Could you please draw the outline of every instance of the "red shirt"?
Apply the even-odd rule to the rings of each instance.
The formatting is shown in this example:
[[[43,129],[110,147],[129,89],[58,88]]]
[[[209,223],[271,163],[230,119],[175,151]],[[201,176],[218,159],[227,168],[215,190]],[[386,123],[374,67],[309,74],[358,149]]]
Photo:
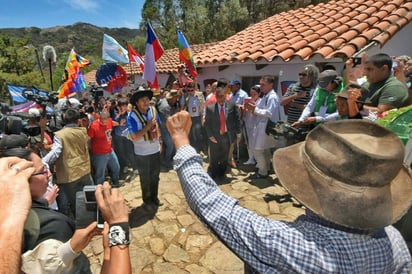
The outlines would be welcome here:
[[[113,125],[112,123],[112,119],[110,118],[109,117],[106,125],[102,125],[100,121],[100,119],[94,120],[88,130],[88,135],[91,139],[91,146],[92,154],[104,154],[111,153],[112,151],[112,144],[111,146],[112,138],[111,133]]]

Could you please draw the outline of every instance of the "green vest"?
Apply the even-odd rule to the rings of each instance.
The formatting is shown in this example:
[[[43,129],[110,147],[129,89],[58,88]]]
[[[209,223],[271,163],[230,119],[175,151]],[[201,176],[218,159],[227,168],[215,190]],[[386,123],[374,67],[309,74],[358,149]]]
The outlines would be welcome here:
[[[341,83],[334,91],[330,92],[328,92],[323,89],[319,88],[317,93],[316,94],[315,103],[315,107],[314,111],[315,113],[319,113],[321,107],[323,106],[327,106],[326,114],[327,113],[332,113],[336,112],[336,105],[335,100],[336,94],[341,92],[344,87],[343,83]]]

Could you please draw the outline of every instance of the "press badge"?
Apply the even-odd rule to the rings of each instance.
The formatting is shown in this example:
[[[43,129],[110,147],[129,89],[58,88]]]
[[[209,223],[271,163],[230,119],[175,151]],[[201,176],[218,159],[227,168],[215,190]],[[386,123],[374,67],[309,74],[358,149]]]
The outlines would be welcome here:
[[[192,106],[192,113],[196,113],[196,109],[198,109],[194,106],[193,108]]]

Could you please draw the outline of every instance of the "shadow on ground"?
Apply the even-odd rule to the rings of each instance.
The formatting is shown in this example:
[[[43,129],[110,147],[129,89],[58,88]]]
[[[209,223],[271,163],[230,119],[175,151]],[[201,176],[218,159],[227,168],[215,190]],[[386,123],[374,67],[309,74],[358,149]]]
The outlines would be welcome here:
[[[145,210],[142,206],[139,206],[139,207],[132,209],[130,213],[129,214],[129,223],[131,228],[133,228],[138,227],[143,225],[150,220],[153,219],[157,211],[158,210],[147,212],[149,211]]]

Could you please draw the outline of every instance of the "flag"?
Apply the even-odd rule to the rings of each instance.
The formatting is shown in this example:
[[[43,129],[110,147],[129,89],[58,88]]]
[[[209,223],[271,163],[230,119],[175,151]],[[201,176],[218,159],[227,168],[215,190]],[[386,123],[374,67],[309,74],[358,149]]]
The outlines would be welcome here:
[[[115,62],[125,63],[129,63],[128,53],[127,50],[122,47],[115,39],[110,36],[106,34],[104,34],[103,40],[102,55],[102,59],[105,60]]]
[[[142,71],[143,73],[144,71],[144,63],[143,59],[139,53],[134,50],[130,44],[128,44],[128,46],[129,58],[130,62],[134,62],[137,63]],[[149,81],[147,81],[149,87],[155,89],[159,88],[157,74],[153,83],[152,83]]]
[[[164,51],[164,50],[159,41],[150,24],[151,23],[147,23],[147,36],[146,49],[144,61],[145,69],[144,68],[143,79],[151,83],[155,83],[156,79],[156,66],[155,62],[161,57]]]
[[[198,74],[196,69],[196,65],[195,65],[192,52],[190,47],[185,37],[182,32],[179,30],[177,31],[178,41],[179,55],[179,59],[186,64],[189,70],[190,75],[194,78],[196,78]]]
[[[72,49],[70,53],[66,64],[64,73],[61,84],[58,90],[59,96],[57,97],[62,98],[68,96],[69,94],[83,90],[87,88],[87,84],[81,71],[80,68],[92,64],[89,60],[79,55]]]
[[[128,51],[128,55],[130,62],[134,62],[138,64],[141,70],[144,71],[144,62],[140,54],[133,49],[131,45],[127,43]]]
[[[10,85],[8,84],[6,85],[12,99],[13,103],[23,103],[27,101],[27,97],[26,99],[23,95],[23,91],[27,89],[27,87],[23,86]]]

